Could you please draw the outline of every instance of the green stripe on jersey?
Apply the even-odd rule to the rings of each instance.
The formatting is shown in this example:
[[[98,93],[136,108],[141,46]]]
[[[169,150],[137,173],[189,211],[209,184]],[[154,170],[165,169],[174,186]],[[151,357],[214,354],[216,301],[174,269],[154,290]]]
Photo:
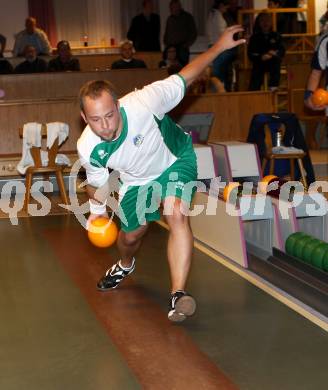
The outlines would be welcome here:
[[[179,157],[182,155],[186,148],[190,139],[190,136],[184,132],[182,128],[177,124],[166,114],[161,121],[155,115],[154,118],[157,123],[164,141],[164,142],[171,153],[177,157]]]
[[[111,156],[122,144],[125,140],[127,136],[128,130],[128,125],[126,113],[123,107],[120,108],[120,113],[122,117],[123,127],[120,136],[116,139],[112,141],[104,141],[96,145],[96,146],[92,151],[90,155],[90,162],[92,166],[98,167],[103,166],[101,167],[106,167],[108,161]]]
[[[181,74],[177,73],[177,76],[179,76],[183,82],[184,88],[184,94],[186,93],[187,87],[186,81],[185,79]]]

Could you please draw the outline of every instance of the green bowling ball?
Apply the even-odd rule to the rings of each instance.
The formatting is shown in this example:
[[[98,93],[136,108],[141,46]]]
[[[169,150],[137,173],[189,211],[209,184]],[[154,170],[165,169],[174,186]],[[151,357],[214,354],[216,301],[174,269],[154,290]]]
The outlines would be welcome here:
[[[293,248],[298,241],[300,239],[305,236],[306,236],[305,233],[301,232],[295,232],[288,236],[288,237],[285,243],[285,252],[293,256],[294,254]]]
[[[324,242],[323,242],[317,246],[313,251],[311,257],[311,264],[315,267],[321,269],[323,268],[323,261],[326,253],[328,253],[328,244]]]
[[[307,243],[303,248],[301,255],[301,259],[305,262],[311,264],[312,255],[314,250],[322,243],[322,241],[314,238],[311,239],[311,240],[307,242]]]
[[[305,235],[304,236],[299,238],[294,245],[292,251],[294,256],[301,260],[302,260],[302,252],[304,248],[313,238],[313,237]]]

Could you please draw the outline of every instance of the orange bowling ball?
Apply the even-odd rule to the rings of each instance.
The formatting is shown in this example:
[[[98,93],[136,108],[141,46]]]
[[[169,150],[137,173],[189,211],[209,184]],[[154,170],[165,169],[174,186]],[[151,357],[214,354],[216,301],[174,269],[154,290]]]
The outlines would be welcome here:
[[[105,248],[110,246],[116,241],[118,234],[118,229],[114,221],[104,217],[99,217],[91,222],[88,230],[88,237],[91,243],[96,246],[100,248]]]
[[[311,98],[314,105],[319,106],[321,106],[328,105],[328,91],[325,90],[321,88],[315,90]]]
[[[240,183],[238,182],[230,182],[224,187],[223,194],[223,198],[225,202],[228,202],[233,203],[236,201],[240,188]]]
[[[269,185],[275,181],[279,181],[279,179],[277,176],[273,175],[267,175],[263,177],[261,181],[259,181],[258,185],[259,191],[260,193],[265,194],[267,193],[267,189]]]

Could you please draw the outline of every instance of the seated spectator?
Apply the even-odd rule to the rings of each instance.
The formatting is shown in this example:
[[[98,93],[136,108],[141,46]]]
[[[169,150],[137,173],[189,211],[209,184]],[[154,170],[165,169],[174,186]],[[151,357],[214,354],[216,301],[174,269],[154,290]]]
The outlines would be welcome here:
[[[253,64],[252,69],[249,90],[260,90],[261,86],[263,83],[265,72],[269,72],[269,85],[270,90],[275,90],[278,88],[280,80],[280,75],[281,61],[285,51],[280,34],[272,30],[272,20],[270,15],[266,13],[260,13],[257,18],[256,29],[254,26],[254,32],[249,41],[248,48],[248,55]]]
[[[9,61],[5,59],[0,59],[0,74],[9,74],[13,73],[13,67]]]
[[[0,34],[0,57],[3,57],[4,49],[5,51],[6,41],[6,37]]]
[[[207,67],[200,75],[190,86],[188,89],[187,93],[190,94],[214,93],[221,93],[226,92],[224,85],[218,78],[212,75],[212,71],[210,67]]]
[[[127,34],[127,38],[133,42],[134,46],[137,51],[160,51],[160,19],[159,15],[153,12],[153,0],[144,0],[142,4],[143,6],[143,12],[132,19],[131,25]]]
[[[71,49],[68,41],[63,40],[57,43],[57,50],[58,56],[50,60],[48,64],[48,71],[51,72],[74,71],[80,71],[80,64],[78,58],[72,57]]]
[[[116,61],[112,63],[111,69],[121,69],[142,68],[148,68],[143,60],[141,60],[133,58],[133,56],[135,52],[132,41],[128,40],[123,40],[125,41],[121,42],[120,47],[121,59]]]
[[[163,53],[163,58],[159,63],[159,68],[166,68],[168,72],[169,75],[177,73],[182,69],[182,66],[177,56],[177,50],[175,46],[171,45],[171,46],[166,47]]]
[[[36,55],[49,55],[52,49],[46,33],[42,30],[36,27],[36,19],[32,17],[28,17],[25,22],[25,29],[20,32],[16,35],[13,53],[14,56],[24,56],[24,51],[26,46],[34,46],[36,50]]]
[[[46,61],[41,58],[38,57],[37,54],[35,47],[31,45],[29,45],[25,47],[24,53],[25,57],[25,61],[17,65],[15,69],[15,73],[37,73],[46,72],[47,70],[47,65]]]

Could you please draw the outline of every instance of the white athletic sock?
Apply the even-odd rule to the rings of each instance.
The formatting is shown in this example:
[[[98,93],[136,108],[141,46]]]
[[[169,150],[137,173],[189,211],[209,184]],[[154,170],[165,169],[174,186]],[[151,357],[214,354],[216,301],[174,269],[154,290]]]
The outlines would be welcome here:
[[[135,258],[133,257],[132,263],[130,267],[125,267],[121,264],[121,260],[119,260],[119,265],[123,270],[128,271],[132,269],[134,265],[135,261]]]

